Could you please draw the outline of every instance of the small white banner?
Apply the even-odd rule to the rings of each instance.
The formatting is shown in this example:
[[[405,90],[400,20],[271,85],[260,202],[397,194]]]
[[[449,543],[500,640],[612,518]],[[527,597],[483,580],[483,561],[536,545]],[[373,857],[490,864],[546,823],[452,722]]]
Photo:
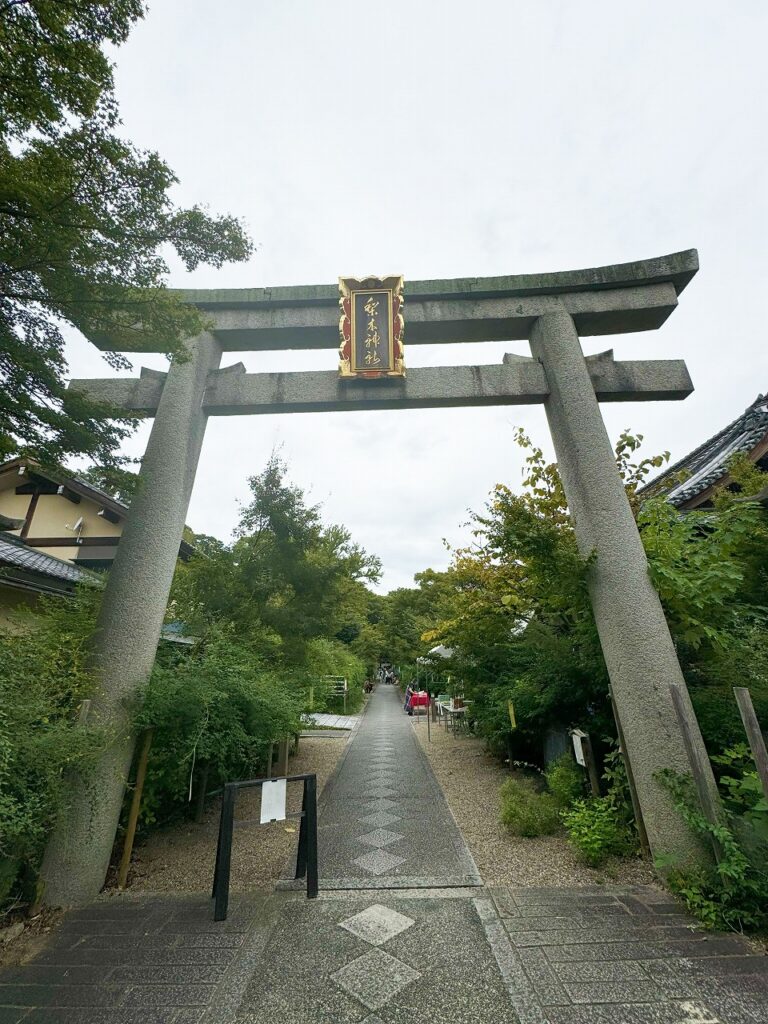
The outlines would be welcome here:
[[[286,779],[279,779],[271,781],[264,782],[262,786],[260,824],[285,820],[286,816]]]
[[[574,729],[571,733],[575,756],[578,764],[582,766],[586,766],[586,762],[582,744],[582,739],[586,737],[587,734],[578,729]]]

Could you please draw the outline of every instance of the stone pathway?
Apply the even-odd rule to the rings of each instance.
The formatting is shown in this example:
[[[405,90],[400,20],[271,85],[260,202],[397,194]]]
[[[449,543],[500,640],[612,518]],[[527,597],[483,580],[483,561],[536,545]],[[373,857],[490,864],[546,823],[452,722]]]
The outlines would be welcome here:
[[[391,686],[379,686],[371,697],[356,734],[323,794],[319,830],[319,861],[322,889],[441,887],[482,884],[477,869],[450,812],[441,789],[412,730],[408,716],[404,714],[399,693]]]
[[[214,924],[209,899],[104,898],[68,916],[50,945],[32,964],[0,973],[0,1024],[305,1024],[625,1024],[768,1024],[768,958],[752,954],[740,938],[705,933],[660,891],[649,887],[556,889],[486,889],[483,885],[393,689],[379,686],[323,798],[320,822],[321,895],[311,903],[296,891],[231,898],[228,920]]]

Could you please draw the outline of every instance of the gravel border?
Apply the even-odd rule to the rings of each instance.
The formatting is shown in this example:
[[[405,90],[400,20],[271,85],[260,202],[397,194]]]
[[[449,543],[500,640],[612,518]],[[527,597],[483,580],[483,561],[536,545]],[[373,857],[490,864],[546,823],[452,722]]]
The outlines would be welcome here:
[[[563,886],[569,887],[599,884],[658,884],[651,865],[641,860],[613,860],[600,869],[593,869],[579,863],[564,835],[525,838],[513,836],[500,822],[500,788],[510,773],[485,751],[483,741],[475,737],[453,734],[437,723],[431,723],[431,741],[429,743],[425,716],[412,718],[412,727],[425,752],[486,885]]]
[[[218,797],[207,809],[202,823],[182,822],[156,832],[135,850],[129,886],[132,892],[158,892],[199,893],[210,889],[213,872],[221,801]],[[298,840],[298,819],[261,825],[257,824],[260,810],[260,789],[245,792],[238,798],[235,822],[256,819],[254,823],[234,830],[230,891],[234,893],[273,889]],[[290,758],[289,774],[317,773],[318,794],[321,794],[348,742],[349,733],[340,733],[334,737],[301,738],[298,753]],[[288,787],[288,811],[300,811],[302,787],[299,782]]]

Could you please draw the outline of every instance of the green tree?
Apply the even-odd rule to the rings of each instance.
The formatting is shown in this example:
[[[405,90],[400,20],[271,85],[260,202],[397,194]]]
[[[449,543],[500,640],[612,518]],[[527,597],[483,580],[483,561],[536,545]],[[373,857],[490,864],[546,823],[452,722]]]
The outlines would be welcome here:
[[[215,266],[248,258],[252,249],[240,223],[231,216],[210,216],[200,205],[185,209],[175,206],[169,193],[178,179],[157,154],[139,150],[121,137],[110,62],[103,47],[124,42],[132,25],[144,15],[144,5],[136,0],[66,2],[62,0],[0,0],[0,459],[24,452],[50,465],[62,462],[69,454],[85,454],[106,465],[116,462],[115,450],[134,422],[65,389],[64,331],[69,327],[122,352],[143,350],[161,336],[168,355],[179,353],[184,339],[198,333],[206,321],[200,311],[184,304],[166,286],[168,267],[163,252],[174,251],[189,271],[204,263]],[[129,366],[124,357],[109,352],[105,357],[114,366]]]
[[[362,583],[377,580],[381,563],[353,542],[345,527],[323,525],[319,507],[308,505],[301,489],[286,482],[287,466],[275,454],[261,474],[250,478],[251,501],[243,508],[235,542],[231,545],[208,543],[184,566],[179,567],[172,594],[172,614],[188,623],[192,631],[204,633],[215,621],[235,624],[239,635],[253,638],[266,662],[300,668],[306,664],[308,642],[319,637],[334,639],[340,631],[358,626],[364,603],[361,598]]]
[[[487,737],[501,748],[508,736],[507,700],[514,700],[519,727],[516,740],[524,745],[521,753],[532,755],[544,728],[589,724],[594,735],[611,735],[614,729],[608,694],[608,680],[586,586],[589,563],[579,555],[557,468],[520,432],[517,440],[528,454],[524,493],[515,494],[504,486],[497,487],[485,512],[474,517],[474,545],[455,552],[451,569],[456,597],[453,612],[428,638],[455,648],[455,668],[475,697],[475,707]],[[642,438],[623,433],[615,453],[635,513],[654,582],[662,602],[709,749],[719,750],[738,739],[738,716],[730,685],[749,685],[761,715],[768,711],[768,668],[765,615],[768,521],[764,508],[736,493],[721,494],[712,509],[682,513],[659,497],[640,503],[637,491],[645,476],[665,458],[641,459],[635,456]],[[748,474],[748,493],[761,482]]]

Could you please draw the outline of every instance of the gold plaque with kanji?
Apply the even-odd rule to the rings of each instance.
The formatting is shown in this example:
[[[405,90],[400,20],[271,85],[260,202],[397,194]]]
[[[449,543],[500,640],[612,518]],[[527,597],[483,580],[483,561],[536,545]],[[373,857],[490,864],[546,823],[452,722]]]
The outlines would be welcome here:
[[[343,378],[405,377],[403,337],[404,329],[403,276],[391,276],[382,278],[370,277],[364,279],[339,278],[341,315],[340,325],[339,375]]]

